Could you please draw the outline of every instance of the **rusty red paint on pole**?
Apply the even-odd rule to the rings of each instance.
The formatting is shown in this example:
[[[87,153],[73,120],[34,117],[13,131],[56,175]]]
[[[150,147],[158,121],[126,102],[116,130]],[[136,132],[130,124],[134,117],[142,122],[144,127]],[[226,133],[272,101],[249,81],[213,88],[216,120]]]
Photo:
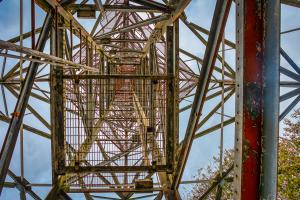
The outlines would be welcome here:
[[[236,0],[237,8],[237,73],[236,96],[237,100],[236,115],[235,163],[235,178],[234,191],[235,199],[249,200],[256,199],[276,199],[277,173],[277,154],[279,123],[279,76],[280,56],[279,52],[280,40],[280,0],[264,0],[260,1],[246,0]]]
[[[263,73],[263,38],[263,24],[262,1],[245,0],[244,3],[244,57],[243,55],[244,63],[244,78],[243,83],[244,87],[243,108],[243,132],[244,136],[243,141],[243,153],[241,189],[241,199],[248,200],[259,199],[259,192],[261,164],[261,142],[262,130],[261,126],[262,120],[262,101],[263,97],[262,91],[263,83],[262,79]]]

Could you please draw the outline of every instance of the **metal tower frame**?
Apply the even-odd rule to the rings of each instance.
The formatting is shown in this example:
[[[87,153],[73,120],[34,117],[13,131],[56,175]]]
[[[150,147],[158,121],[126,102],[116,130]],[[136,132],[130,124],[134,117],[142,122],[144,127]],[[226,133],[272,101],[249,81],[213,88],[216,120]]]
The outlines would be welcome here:
[[[52,156],[52,183],[48,185],[52,187],[46,199],[71,199],[68,193],[83,193],[86,199],[100,198],[91,193],[115,193],[120,199],[131,199],[135,193],[153,192],[142,197],[160,199],[181,199],[179,188],[193,141],[213,132],[220,131],[221,139],[221,160],[223,151],[223,129],[227,126],[235,127],[235,159],[230,168],[223,169],[221,161],[220,174],[200,199],[204,199],[218,187],[218,199],[222,196],[221,182],[233,171],[235,199],[275,199],[277,180],[277,151],[279,128],[279,122],[300,102],[300,68],[280,46],[280,35],[300,29],[296,29],[280,33],[280,4],[300,7],[300,0],[263,0],[259,1],[245,0],[216,0],[210,31],[190,21],[184,12],[192,0],[164,0],[160,1],[146,0],[94,0],[92,4],[86,0],[31,0],[31,31],[23,34],[23,1],[20,0],[20,35],[7,41],[0,40],[0,54],[2,61],[0,82],[2,101],[0,112],[0,120],[9,125],[1,150],[0,159],[0,195],[3,187],[16,187],[20,192],[20,199],[26,199],[26,193],[35,199],[42,199],[30,186],[46,186],[28,182],[24,176],[23,151],[23,130],[51,140]],[[179,47],[181,22],[205,47],[204,57],[200,57]],[[227,20],[231,9],[236,9],[236,41],[232,42],[224,37]],[[21,147],[21,175],[18,176],[8,168],[19,136]],[[179,141],[179,118],[182,113],[188,113],[189,117],[183,140]],[[42,27],[35,28],[36,15],[35,6],[39,6],[46,14]],[[225,55],[226,48],[235,51],[236,61],[235,66],[231,66],[226,60]],[[235,102],[235,116],[224,115],[224,108],[231,102]],[[92,29],[89,33],[82,21],[97,17]],[[23,122],[24,116],[28,114],[44,128]],[[51,118],[44,117],[43,110],[36,109],[35,103],[45,107],[51,112]],[[280,55],[291,66],[287,67],[280,66]],[[220,121],[211,126],[210,120],[216,116],[221,116]],[[17,99],[15,106],[9,102],[8,94]],[[31,40],[31,48],[25,47],[23,43]],[[4,182],[8,175],[15,182]],[[280,104],[292,99],[283,109]],[[206,106],[208,102],[213,102],[213,106]]]

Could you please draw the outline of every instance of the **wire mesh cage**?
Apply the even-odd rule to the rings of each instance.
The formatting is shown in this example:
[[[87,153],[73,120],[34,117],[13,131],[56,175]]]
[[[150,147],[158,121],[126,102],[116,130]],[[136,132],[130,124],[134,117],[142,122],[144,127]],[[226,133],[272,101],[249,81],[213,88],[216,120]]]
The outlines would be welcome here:
[[[134,78],[134,76],[127,78],[122,75],[115,77],[109,75],[96,77],[87,75],[80,78],[64,78],[63,83],[64,87],[63,102],[64,118],[64,148],[60,150],[61,159],[65,162],[58,162],[66,169],[67,175],[66,184],[73,189],[86,188],[112,187],[111,184],[115,187],[120,184],[119,178],[123,180],[121,183],[125,188],[130,188],[135,180],[145,178],[147,174],[157,171],[166,171],[167,167],[167,108],[167,78],[157,78],[149,76]]]

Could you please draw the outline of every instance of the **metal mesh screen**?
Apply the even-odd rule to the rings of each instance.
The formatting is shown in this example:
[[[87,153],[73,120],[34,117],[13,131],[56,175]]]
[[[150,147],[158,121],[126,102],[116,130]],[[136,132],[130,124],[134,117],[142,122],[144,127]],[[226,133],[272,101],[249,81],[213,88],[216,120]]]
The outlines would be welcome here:
[[[166,90],[167,80],[150,78],[146,79],[120,78],[102,78],[64,79],[64,124],[65,148],[62,150],[65,156],[65,166],[70,177],[75,179],[75,181],[68,181],[68,184],[79,187],[81,181],[78,177],[82,176],[83,181],[89,187],[96,187],[102,184],[106,185],[109,183],[105,179],[113,179],[115,175],[106,172],[113,172],[120,174],[116,176],[126,176],[128,184],[136,178],[140,178],[146,171],[160,169],[166,165],[166,139],[167,135],[166,126],[167,117],[166,116],[167,99]],[[114,186],[119,183],[113,181]],[[98,175],[104,176],[102,180]],[[95,171],[102,173],[97,175]]]
[[[110,173],[104,173],[97,172],[93,173],[70,174],[68,179],[64,183],[69,186],[68,191],[73,192],[81,192],[88,191],[90,192],[94,190],[95,192],[100,191],[104,189],[108,189],[116,191],[117,190],[123,191],[127,190],[134,189],[134,182],[138,179],[143,179],[149,177],[151,177],[151,173],[150,175],[145,172],[139,172],[117,173],[114,172]]]

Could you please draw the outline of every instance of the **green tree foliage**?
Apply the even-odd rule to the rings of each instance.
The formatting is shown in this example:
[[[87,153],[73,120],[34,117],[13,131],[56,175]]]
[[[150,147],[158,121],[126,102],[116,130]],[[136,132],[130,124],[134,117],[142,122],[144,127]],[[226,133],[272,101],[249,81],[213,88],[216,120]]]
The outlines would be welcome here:
[[[279,148],[278,176],[278,199],[283,200],[287,199],[292,200],[300,199],[300,109],[298,109],[292,115],[291,119],[286,119],[284,123],[285,123],[284,133],[283,137],[280,137]]]
[[[286,119],[284,122],[285,126],[284,130],[284,134],[279,138],[279,150],[278,154],[279,158],[278,163],[278,200],[300,200],[300,108],[292,114],[291,119]],[[188,198],[190,200],[198,200],[207,190],[215,180],[218,176],[219,172],[217,165],[211,165],[204,169],[203,168],[198,171],[197,179],[200,181],[193,188]],[[222,183],[222,199],[233,199],[232,176],[232,171]],[[233,161],[233,154],[232,150],[230,151],[225,151],[224,160],[224,171],[229,168],[229,167]],[[211,200],[215,200],[216,198],[217,188],[215,188],[206,199]],[[214,157],[214,163],[218,163],[220,158]]]
[[[189,200],[198,200],[208,189],[213,183],[216,180],[214,179],[220,176],[220,172],[218,168],[218,165],[213,165],[209,166],[205,169],[201,168],[198,172],[197,179],[200,181],[193,187],[192,191],[188,197]],[[224,180],[225,181],[221,181],[222,189],[222,199],[232,199],[232,175],[232,171]],[[234,151],[230,150],[224,152],[223,171],[225,171],[232,165],[233,159],[233,152]],[[215,188],[205,199],[211,200],[215,200],[216,198],[217,188]],[[214,163],[219,163],[219,157],[214,157],[213,159]]]

